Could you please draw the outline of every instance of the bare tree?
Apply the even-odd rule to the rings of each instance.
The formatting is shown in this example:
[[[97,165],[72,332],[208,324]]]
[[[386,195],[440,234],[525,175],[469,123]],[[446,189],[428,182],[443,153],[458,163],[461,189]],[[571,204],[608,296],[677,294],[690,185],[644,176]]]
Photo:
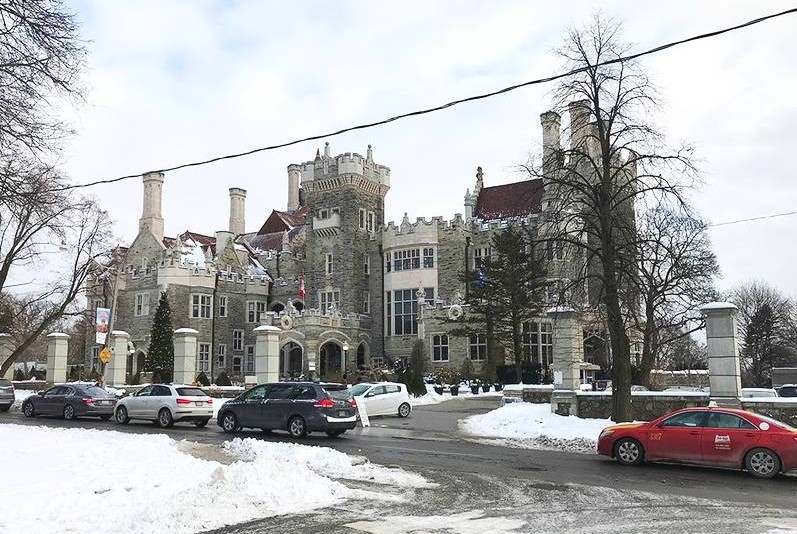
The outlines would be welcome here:
[[[553,93],[555,109],[570,114],[570,146],[559,147],[558,121],[553,135],[544,134],[542,168],[529,167],[535,175],[543,177],[548,216],[541,226],[543,236],[580,251],[586,266],[580,276],[588,280],[591,299],[597,301],[605,315],[612,359],[613,397],[613,418],[617,421],[630,421],[632,370],[627,326],[638,305],[633,283],[637,266],[638,240],[636,229],[636,211],[641,205],[654,206],[665,203],[685,210],[684,189],[692,184],[695,169],[690,160],[691,148],[669,149],[650,118],[657,105],[657,94],[641,67],[635,61],[617,61],[627,50],[620,37],[620,25],[597,16],[588,28],[570,30],[559,53],[567,68],[578,72],[562,81]]]
[[[637,219],[638,265],[632,276],[632,282],[640,299],[640,318],[635,327],[642,333],[642,350],[640,360],[634,363],[634,383],[649,385],[651,369],[657,364],[665,347],[705,327],[705,322],[698,310],[700,305],[715,300],[717,295],[714,285],[715,278],[719,273],[719,267],[711,248],[705,225],[699,220],[685,213],[661,205],[644,211],[640,210]]]

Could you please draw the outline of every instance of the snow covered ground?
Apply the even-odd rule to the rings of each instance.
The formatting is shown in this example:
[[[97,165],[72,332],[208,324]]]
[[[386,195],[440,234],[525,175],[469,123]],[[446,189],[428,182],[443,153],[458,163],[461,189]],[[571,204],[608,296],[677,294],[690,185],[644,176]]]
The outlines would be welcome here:
[[[484,414],[476,415],[460,421],[460,429],[467,434],[491,439],[495,443],[522,448],[564,450],[578,452],[594,452],[598,436],[603,428],[614,423],[608,419],[584,419],[572,416],[561,416],[551,412],[550,404],[511,403]]]
[[[379,484],[411,488],[430,487],[429,483],[421,476],[398,469],[382,467],[331,449],[293,444],[265,442],[250,438],[225,442],[222,461],[203,459],[189,453],[193,444],[175,441],[165,435],[139,435],[101,430],[52,428],[5,424],[0,426],[0,448],[3,458],[21,460],[4,462],[3,478],[14,482],[0,485],[0,532],[50,533],[121,532],[136,534],[191,533],[269,516],[309,511],[337,504],[347,499],[394,500],[401,498],[380,489],[353,489],[341,481],[347,480],[365,481],[368,488]]]
[[[488,394],[480,391],[477,395],[472,394],[469,387],[461,385],[457,396],[452,396],[447,386],[443,395],[438,395],[434,390],[432,385],[426,384],[427,393],[420,397],[411,397],[411,402],[413,406],[436,404],[446,401],[465,398],[472,398],[476,397],[481,398],[499,398],[503,396],[503,392],[495,392],[492,388]]]

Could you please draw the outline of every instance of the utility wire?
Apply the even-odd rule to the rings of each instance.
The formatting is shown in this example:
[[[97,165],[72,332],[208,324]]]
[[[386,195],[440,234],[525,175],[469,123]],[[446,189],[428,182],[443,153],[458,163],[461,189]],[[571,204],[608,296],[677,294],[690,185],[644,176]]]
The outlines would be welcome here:
[[[734,224],[754,221],[775,218],[794,215],[797,215],[797,211],[788,212],[759,216],[750,218],[734,220],[710,224],[707,224],[706,227],[714,227]]]
[[[167,172],[214,163],[219,161],[243,157],[261,152],[279,149],[309,141],[332,137],[353,131],[371,128],[406,118],[437,112],[460,104],[489,98],[525,87],[546,83],[577,74],[602,66],[628,61],[659,52],[680,45],[720,35],[745,28],[769,20],[790,14],[797,13],[797,7],[780,12],[764,16],[730,27],[663,44],[647,50],[626,56],[600,62],[594,65],[589,65],[566,72],[513,85],[498,90],[453,101],[434,107],[405,113],[381,120],[341,129],[331,132],[320,134],[273,145],[251,149],[243,152],[214,157],[209,159],[177,165],[161,169],[154,172]],[[52,191],[60,191],[91,187],[97,185],[114,183],[134,178],[142,177],[144,173],[138,173],[102,180],[56,188]]]

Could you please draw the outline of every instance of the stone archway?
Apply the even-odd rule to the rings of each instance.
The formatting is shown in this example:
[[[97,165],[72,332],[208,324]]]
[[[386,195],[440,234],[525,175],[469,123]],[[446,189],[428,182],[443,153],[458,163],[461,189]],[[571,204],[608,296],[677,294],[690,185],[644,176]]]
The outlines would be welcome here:
[[[343,372],[343,353],[342,346],[336,342],[332,341],[328,341],[322,345],[319,351],[319,367],[318,371],[320,379],[330,379],[341,380]]]
[[[301,345],[293,341],[290,341],[282,346],[280,354],[280,367],[279,372],[280,376],[286,376],[296,378],[303,374],[303,369],[304,351]]]

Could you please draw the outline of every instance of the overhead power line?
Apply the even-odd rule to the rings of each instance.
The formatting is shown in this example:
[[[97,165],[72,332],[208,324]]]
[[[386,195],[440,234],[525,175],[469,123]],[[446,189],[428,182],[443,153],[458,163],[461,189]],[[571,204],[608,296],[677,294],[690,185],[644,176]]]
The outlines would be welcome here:
[[[710,224],[707,224],[706,227],[714,227],[748,222],[781,217],[789,216],[793,215],[797,215],[797,211],[792,211],[790,212],[779,213],[766,215],[743,219],[734,220]]]
[[[433,107],[400,114],[386,119],[344,128],[334,131],[263,147],[256,148],[242,152],[214,157],[204,160],[181,164],[160,169],[155,172],[169,172],[187,168],[201,166],[225,160],[243,157],[266,151],[270,151],[310,141],[333,137],[349,132],[371,128],[406,118],[423,115],[447,109],[457,105],[489,98],[529,86],[546,83],[574,75],[595,67],[609,65],[635,59],[684,44],[721,35],[790,14],[797,13],[797,7],[780,12],[764,16],[733,26],[660,45],[641,52],[604,61],[558,74],[513,85],[494,91],[464,98]],[[56,188],[55,191],[92,187],[97,185],[114,183],[134,178],[142,177],[144,173],[139,173]]]

